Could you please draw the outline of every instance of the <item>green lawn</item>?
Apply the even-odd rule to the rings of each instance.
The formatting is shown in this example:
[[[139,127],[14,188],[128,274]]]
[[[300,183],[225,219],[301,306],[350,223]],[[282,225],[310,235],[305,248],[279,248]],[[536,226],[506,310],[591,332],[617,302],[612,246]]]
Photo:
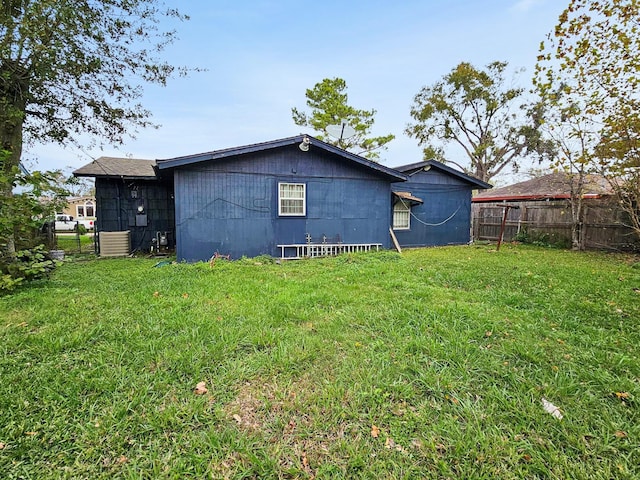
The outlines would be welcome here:
[[[452,247],[358,255],[275,264],[266,259],[155,267],[157,261],[146,258],[65,262],[49,280],[0,299],[0,478],[373,478],[601,479],[640,478],[640,265],[638,258],[506,245],[498,252],[491,246]],[[557,406],[565,417],[560,421],[542,408],[542,398]],[[206,382],[206,394],[193,392],[199,382]]]
[[[80,235],[73,233],[68,234],[64,233],[56,235],[56,244],[58,249],[65,250],[65,254],[94,253],[94,244],[93,233]]]

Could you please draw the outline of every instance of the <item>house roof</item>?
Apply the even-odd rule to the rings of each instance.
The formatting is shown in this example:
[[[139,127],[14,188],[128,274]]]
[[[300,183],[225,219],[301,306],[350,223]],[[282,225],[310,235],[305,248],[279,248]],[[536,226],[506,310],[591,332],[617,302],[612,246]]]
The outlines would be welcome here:
[[[74,176],[81,177],[112,177],[132,179],[157,179],[154,167],[157,161],[153,160],[111,157],[99,157],[90,163],[78,169],[73,172]]]
[[[489,189],[493,186],[477,178],[455,169],[435,160],[429,160],[395,167],[395,169],[410,176],[423,170],[434,169],[453,176],[465,182],[469,183],[479,189]]]
[[[554,199],[566,199],[571,197],[571,184],[577,184],[577,176],[561,172],[556,172],[526,181],[480,193],[473,197],[473,202],[518,201]],[[605,178],[599,175],[586,175],[585,180],[583,198],[599,198],[614,193]]]
[[[306,138],[310,139],[309,149],[319,149],[340,156],[356,165],[370,169],[394,182],[407,180],[407,176],[402,172],[382,165],[307,135],[297,135],[297,136],[237,147],[161,160],[157,160],[157,170],[166,170],[207,161],[223,160],[242,155],[270,150],[300,144]]]

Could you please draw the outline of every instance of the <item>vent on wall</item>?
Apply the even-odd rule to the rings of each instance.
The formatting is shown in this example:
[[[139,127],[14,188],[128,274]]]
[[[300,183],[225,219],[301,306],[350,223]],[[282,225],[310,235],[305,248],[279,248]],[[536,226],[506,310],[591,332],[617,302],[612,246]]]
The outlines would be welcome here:
[[[99,232],[99,238],[100,256],[103,257],[128,256],[130,253],[130,231],[117,231],[113,232]]]

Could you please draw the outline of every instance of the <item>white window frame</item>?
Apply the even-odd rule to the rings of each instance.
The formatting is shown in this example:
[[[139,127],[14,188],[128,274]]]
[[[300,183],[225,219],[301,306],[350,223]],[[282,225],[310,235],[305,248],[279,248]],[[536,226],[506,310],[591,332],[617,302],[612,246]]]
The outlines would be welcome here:
[[[280,182],[278,184],[278,216],[295,216],[302,217],[306,216],[306,184],[302,183]],[[291,201],[297,202],[302,201],[296,212],[284,211],[286,210],[284,202]],[[301,186],[302,197],[295,195],[291,195],[290,187],[297,189]],[[288,205],[288,209],[292,208],[292,205]],[[301,212],[299,208],[299,207],[301,207]]]
[[[411,206],[400,200],[395,203],[393,209],[393,230],[410,230],[411,218]],[[404,217],[406,214],[406,222],[403,217],[403,220],[401,224],[399,217],[401,213]]]
[[[81,204],[76,205],[76,218],[80,218],[93,217],[95,216],[95,207],[94,203],[90,200],[88,200]],[[93,214],[94,215],[88,215],[87,208],[91,207]],[[79,212],[82,211],[82,214]]]

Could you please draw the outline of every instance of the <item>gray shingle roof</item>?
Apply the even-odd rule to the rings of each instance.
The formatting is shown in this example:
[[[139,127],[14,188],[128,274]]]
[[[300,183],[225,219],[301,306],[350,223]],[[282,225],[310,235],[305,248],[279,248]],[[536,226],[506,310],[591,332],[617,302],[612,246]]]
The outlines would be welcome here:
[[[109,157],[99,157],[90,163],[78,169],[73,172],[74,176],[83,177],[106,177],[129,178],[157,179],[154,169],[156,164],[155,160]]]
[[[562,172],[556,172],[526,181],[480,193],[473,197],[473,202],[492,201],[519,200],[554,199],[570,198],[571,190],[571,182],[577,185],[577,175],[572,176]],[[614,193],[604,177],[597,175],[586,175],[584,181],[583,192],[584,198],[606,195],[610,195]]]

